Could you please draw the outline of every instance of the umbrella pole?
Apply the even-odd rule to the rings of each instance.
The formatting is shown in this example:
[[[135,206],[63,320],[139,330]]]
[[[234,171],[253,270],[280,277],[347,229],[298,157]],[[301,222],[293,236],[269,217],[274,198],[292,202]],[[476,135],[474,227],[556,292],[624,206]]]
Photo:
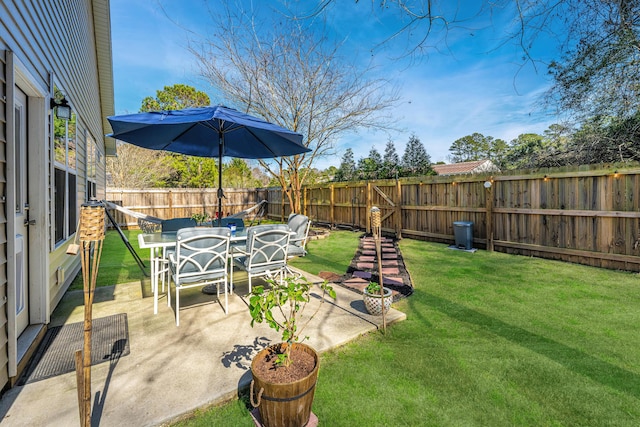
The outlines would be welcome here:
[[[218,189],[217,193],[218,201],[217,226],[221,226],[222,222],[221,223],[222,217],[222,199],[224,196],[222,186],[222,161],[224,145],[224,133],[220,131],[219,134],[219,155],[218,176],[219,174],[218,181]]]

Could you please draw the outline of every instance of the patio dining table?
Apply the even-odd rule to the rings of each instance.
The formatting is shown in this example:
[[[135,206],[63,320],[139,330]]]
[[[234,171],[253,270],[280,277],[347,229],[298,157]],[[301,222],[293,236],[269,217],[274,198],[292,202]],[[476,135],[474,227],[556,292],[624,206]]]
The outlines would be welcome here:
[[[158,313],[158,282],[160,270],[160,266],[163,262],[167,250],[175,248],[177,231],[170,232],[144,233],[138,234],[138,241],[140,249],[150,249],[151,281],[151,287],[154,294],[154,314]],[[247,228],[235,232],[230,238],[230,242],[234,244],[241,244],[246,242],[247,236]]]

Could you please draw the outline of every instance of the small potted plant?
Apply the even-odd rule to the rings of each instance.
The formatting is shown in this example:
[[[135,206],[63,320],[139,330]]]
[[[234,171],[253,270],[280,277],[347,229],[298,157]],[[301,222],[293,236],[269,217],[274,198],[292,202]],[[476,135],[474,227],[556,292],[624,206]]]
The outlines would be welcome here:
[[[311,347],[301,342],[310,337],[301,335],[308,324],[319,310],[326,294],[335,300],[336,292],[326,281],[321,284],[322,294],[319,305],[311,315],[303,317],[305,309],[310,301],[312,284],[305,277],[287,277],[281,282],[273,280],[266,280],[271,287],[255,286],[252,290],[249,303],[250,312],[252,319],[251,324],[265,322],[276,331],[282,331],[282,342],[263,349],[254,357],[251,366],[253,378],[251,385],[251,402],[254,407],[258,407],[262,425],[269,427],[296,427],[305,425],[309,422],[319,365],[318,353]]]
[[[379,283],[371,281],[363,291],[363,301],[368,312],[372,315],[382,315],[382,302],[384,299],[384,312],[386,313],[390,309],[392,301],[393,301],[391,289],[384,287],[384,297],[382,297]]]
[[[210,216],[205,213],[195,213],[190,217],[196,221],[197,225],[203,225],[208,221],[210,220]]]

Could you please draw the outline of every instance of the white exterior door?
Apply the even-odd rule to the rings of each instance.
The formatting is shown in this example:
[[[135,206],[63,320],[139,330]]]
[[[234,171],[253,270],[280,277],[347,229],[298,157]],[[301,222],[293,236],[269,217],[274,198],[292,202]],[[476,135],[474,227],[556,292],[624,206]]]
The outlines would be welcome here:
[[[29,206],[27,198],[28,193],[27,142],[28,117],[27,110],[27,95],[16,86],[15,93],[15,163],[14,167],[15,173],[15,231],[15,263],[16,279],[14,284],[16,300],[16,336],[20,335],[29,324],[29,279],[28,275],[29,269],[28,260]]]

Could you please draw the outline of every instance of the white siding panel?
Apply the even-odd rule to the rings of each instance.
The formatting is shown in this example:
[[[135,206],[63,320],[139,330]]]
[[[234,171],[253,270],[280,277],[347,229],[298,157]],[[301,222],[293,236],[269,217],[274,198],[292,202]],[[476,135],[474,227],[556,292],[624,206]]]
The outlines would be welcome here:
[[[5,66],[5,49],[13,52],[38,87],[48,89],[50,96],[53,91],[53,84],[57,85],[63,92],[82,124],[82,131],[77,134],[79,138],[87,131],[94,137],[100,148],[102,163],[98,165],[98,194],[105,192],[104,165],[106,116],[113,114],[113,86],[111,64],[109,0],[1,0],[0,5],[0,50],[0,101],[0,194],[5,194],[7,179],[5,175],[6,165],[4,154],[7,141],[6,128],[6,99],[2,98],[7,92]],[[6,241],[7,227],[6,218],[0,217],[0,311],[7,311],[2,304],[7,289],[6,276]],[[7,324],[0,317],[0,389],[5,387],[7,380]],[[86,161],[85,138],[78,140],[78,178],[79,203],[83,202],[86,182],[84,162]],[[78,266],[68,265],[69,257],[59,256],[58,251],[50,254],[48,272],[55,271],[58,266],[62,266],[70,272]],[[56,290],[50,289],[51,310],[65,291],[60,288]],[[52,180],[49,176],[49,187],[40,190],[50,196]],[[47,150],[51,150],[50,140],[42,141]],[[48,197],[49,209],[53,210],[53,201]],[[47,285],[51,285],[52,279],[50,275]],[[6,211],[0,200],[1,211]],[[94,17],[94,6],[98,14]]]
[[[8,342],[8,323],[6,315],[7,311],[7,266],[6,221],[4,214],[6,207],[4,202],[0,200],[0,212],[2,212],[2,217],[0,220],[0,234],[6,238],[0,240],[0,389],[3,389],[9,381],[8,358],[9,351]],[[6,54],[6,50],[0,50],[0,158],[0,194],[6,194],[6,177],[5,173],[6,167],[5,155],[7,138],[6,133]]]
[[[81,116],[93,134],[102,142],[104,133],[101,106],[94,32],[90,0],[45,0],[26,2],[9,1],[2,2],[4,9],[2,23],[5,27],[0,33],[8,36],[6,42],[23,62],[32,69],[28,70],[38,76],[44,86],[48,86],[48,71],[53,71],[57,82],[75,111]]]

